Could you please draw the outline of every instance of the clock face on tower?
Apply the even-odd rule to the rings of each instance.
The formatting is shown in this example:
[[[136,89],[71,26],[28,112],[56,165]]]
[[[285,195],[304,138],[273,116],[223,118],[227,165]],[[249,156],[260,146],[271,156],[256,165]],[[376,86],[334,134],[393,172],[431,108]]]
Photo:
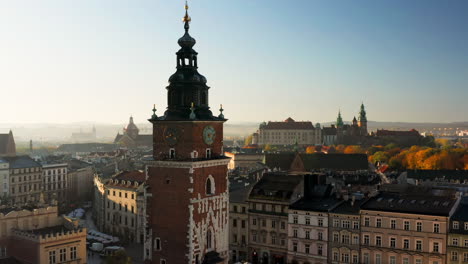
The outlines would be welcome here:
[[[203,131],[203,139],[206,144],[209,145],[213,144],[214,141],[216,136],[216,132],[214,128],[211,126],[209,125],[205,127]]]
[[[179,132],[177,128],[173,127],[167,127],[164,133],[164,138],[169,145],[173,145],[177,144],[178,136],[179,136]]]

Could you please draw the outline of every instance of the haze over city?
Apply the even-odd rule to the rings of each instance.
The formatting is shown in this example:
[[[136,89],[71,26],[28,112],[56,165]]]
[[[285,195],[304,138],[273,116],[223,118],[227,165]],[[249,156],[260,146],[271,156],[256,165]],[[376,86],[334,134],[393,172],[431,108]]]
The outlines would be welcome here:
[[[2,96],[0,126],[0,264],[332,264],[468,264],[468,76],[468,2],[431,0],[343,1],[317,0],[278,1],[226,0],[98,0],[18,0],[0,2],[0,86]]]
[[[382,121],[433,122],[466,121],[468,90],[468,36],[466,32],[468,5],[467,1],[395,1],[377,2],[293,1],[219,1],[197,0],[191,9],[193,20],[191,31],[198,41],[194,48],[200,53],[199,72],[206,76],[211,90],[210,105],[214,113],[223,103],[227,118],[233,123],[283,120],[289,116],[297,120],[323,122],[334,121],[340,108],[345,120],[349,121],[358,113],[361,102],[366,104],[370,120]],[[176,41],[183,31],[180,21],[180,1],[91,1],[30,0],[26,1],[1,1],[0,6],[0,30],[3,39],[0,43],[0,88],[5,99],[0,106],[2,117],[0,123],[73,123],[77,122],[125,124],[131,114],[141,123],[150,116],[152,105],[156,103],[159,115],[165,111],[167,78],[175,71]]]

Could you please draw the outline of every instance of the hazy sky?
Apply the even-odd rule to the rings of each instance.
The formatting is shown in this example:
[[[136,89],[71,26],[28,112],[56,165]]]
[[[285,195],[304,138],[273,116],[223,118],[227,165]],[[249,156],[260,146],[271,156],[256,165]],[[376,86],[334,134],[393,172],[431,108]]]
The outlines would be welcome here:
[[[225,115],[232,122],[294,119],[321,122],[334,120],[340,107],[345,120],[352,120],[362,101],[367,105],[368,119],[379,121],[430,121],[437,122],[468,121],[468,1],[413,0],[363,1],[305,0],[191,0],[190,5],[191,35],[198,40],[195,48],[199,53],[199,71],[207,77],[210,89],[210,105],[217,115],[220,102],[224,105]],[[183,0],[28,0],[0,0],[0,59],[1,123],[72,122],[126,123],[132,113],[137,123],[150,117],[153,102],[161,115],[166,106],[166,87],[169,76],[175,71],[177,40],[183,33]]]

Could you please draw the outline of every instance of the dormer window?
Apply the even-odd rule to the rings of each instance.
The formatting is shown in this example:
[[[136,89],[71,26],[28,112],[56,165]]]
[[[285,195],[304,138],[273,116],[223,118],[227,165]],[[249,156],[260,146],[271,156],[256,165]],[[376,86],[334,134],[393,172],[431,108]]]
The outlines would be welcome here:
[[[212,155],[211,151],[212,150],[208,148],[207,150],[206,148],[206,158],[209,159],[211,158],[211,153]]]
[[[173,148],[172,147],[169,151],[169,158],[171,159],[175,159],[175,149]]]

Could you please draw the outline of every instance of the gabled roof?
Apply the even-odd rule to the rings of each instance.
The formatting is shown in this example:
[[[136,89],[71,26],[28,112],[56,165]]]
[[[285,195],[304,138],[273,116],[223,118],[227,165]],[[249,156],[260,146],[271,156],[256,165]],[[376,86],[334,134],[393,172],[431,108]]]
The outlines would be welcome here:
[[[10,157],[3,157],[2,159],[8,162],[10,166],[10,169],[26,168],[41,167],[41,164],[32,159],[31,157],[27,156],[14,156]]]
[[[266,173],[254,186],[251,192],[250,191],[249,199],[261,199],[283,201],[287,202],[291,199],[294,192],[297,187],[302,181],[303,177],[299,175],[289,175],[285,173]]]
[[[435,195],[429,191],[424,192],[421,190],[407,190],[407,191],[400,193],[383,192],[376,196],[371,198],[360,207],[363,210],[381,211],[414,214],[418,214],[440,216],[449,216],[449,214],[456,202],[456,199],[455,195],[447,195],[441,196]]]
[[[383,130],[377,130],[376,135],[377,136],[417,136],[417,137],[421,136],[417,130],[413,129],[412,129],[408,131],[401,131]]]
[[[462,197],[462,199],[457,209],[453,215],[452,214],[451,220],[456,221],[468,222],[468,197],[464,196],[466,197]]]
[[[333,197],[315,198],[309,198],[303,197],[305,198],[302,198],[298,201],[290,205],[289,209],[296,210],[310,211],[323,212],[328,212],[330,211],[341,203],[343,201]]]
[[[272,169],[276,168],[280,170],[289,170],[294,159],[296,155],[296,153],[291,152],[285,153],[287,152],[283,152],[284,153],[265,154],[264,162],[265,164],[268,168]]]
[[[0,134],[0,155],[15,155],[16,153],[16,148],[14,138],[12,132],[10,131],[9,133],[5,134]]]
[[[125,172],[121,172],[113,177],[113,178],[118,180],[133,181],[137,181],[138,183],[142,183],[146,180],[146,176],[144,172],[142,171],[123,171]]]
[[[287,119],[283,122],[275,122],[269,121],[266,125],[261,128],[263,129],[282,129],[286,130],[291,129],[314,129],[312,122],[308,121],[296,121],[289,117],[288,119]]]
[[[330,153],[329,154],[319,153],[307,154],[303,153],[299,154],[295,153],[282,153],[278,154],[265,154],[265,163],[268,168],[272,169],[276,168],[280,170],[308,171],[320,169],[347,170],[347,171],[364,170],[368,170],[368,160],[366,154],[352,154]]]

